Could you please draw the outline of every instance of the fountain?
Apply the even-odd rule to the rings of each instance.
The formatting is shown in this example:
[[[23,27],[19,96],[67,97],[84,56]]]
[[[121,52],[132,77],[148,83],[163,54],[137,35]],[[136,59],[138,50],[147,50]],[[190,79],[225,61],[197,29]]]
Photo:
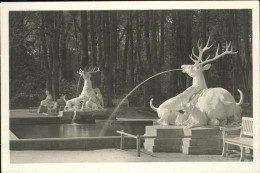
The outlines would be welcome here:
[[[10,142],[10,149],[87,149],[112,148],[119,147],[120,143],[120,137],[115,131],[122,130],[131,134],[148,136],[143,145],[146,150],[157,152],[182,152],[186,154],[216,154],[221,153],[222,146],[220,130],[217,126],[239,122],[241,113],[240,105],[243,103],[243,95],[240,89],[241,99],[237,104],[231,94],[222,88],[218,88],[208,89],[202,72],[210,68],[209,62],[213,61],[227,54],[235,54],[232,50],[231,44],[226,44],[226,51],[218,55],[218,49],[214,58],[202,61],[203,52],[210,48],[209,39],[204,49],[198,41],[199,57],[192,51],[197,60],[190,57],[195,63],[194,65],[184,65],[179,69],[174,69],[161,72],[146,79],[130,91],[122,100],[105,120],[96,120],[93,113],[107,114],[100,90],[97,88],[93,90],[90,78],[92,73],[100,72],[99,68],[86,71],[80,69],[78,73],[84,80],[84,88],[79,96],[69,100],[63,98],[66,103],[64,111],[61,111],[54,124],[53,119],[44,124],[30,125],[22,125],[18,123],[11,123],[10,128],[19,138]],[[114,120],[117,112],[122,103],[139,87],[149,80],[159,75],[181,70],[193,78],[193,84],[183,92],[176,96],[166,101],[157,108],[153,106],[151,99],[150,104],[151,108],[157,112],[159,119],[158,121],[159,125],[154,125],[152,120]],[[135,148],[135,140],[130,138],[126,138],[126,148]],[[215,112],[227,110],[221,117]],[[87,124],[79,124],[81,119],[85,119]],[[213,111],[211,106],[212,104],[219,109]],[[183,110],[184,114],[178,111]],[[232,121],[227,121],[233,117]],[[218,100],[213,99],[218,98]]]

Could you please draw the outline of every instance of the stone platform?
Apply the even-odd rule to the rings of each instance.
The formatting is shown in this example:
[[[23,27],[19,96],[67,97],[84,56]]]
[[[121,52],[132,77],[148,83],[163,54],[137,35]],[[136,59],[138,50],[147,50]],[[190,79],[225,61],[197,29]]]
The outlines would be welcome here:
[[[152,126],[146,126],[146,130],[145,135],[148,136],[156,136],[153,138],[145,139],[144,146],[145,149],[152,152],[181,152],[184,154],[221,154],[223,145],[222,142],[222,135],[219,127],[201,127],[186,129],[180,126],[163,126],[156,125]]]
[[[109,113],[105,110],[103,111],[92,111],[88,112],[82,111],[76,111],[76,116],[74,111],[59,111],[59,115],[58,116],[62,117],[62,123],[71,123],[74,116],[75,114],[75,122],[78,123],[95,123],[95,120],[104,120],[108,119],[108,117]]]

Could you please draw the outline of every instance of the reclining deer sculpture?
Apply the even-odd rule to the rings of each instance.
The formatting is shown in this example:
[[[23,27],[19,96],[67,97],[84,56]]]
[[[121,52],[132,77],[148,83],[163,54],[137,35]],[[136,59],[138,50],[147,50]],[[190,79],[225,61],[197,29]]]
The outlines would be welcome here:
[[[100,90],[97,88],[93,89],[92,87],[92,83],[90,79],[91,78],[91,74],[95,73],[100,72],[99,68],[94,68],[89,70],[88,72],[80,69],[78,72],[83,78],[84,80],[84,84],[83,89],[79,97],[78,97],[68,100],[65,99],[65,95],[63,98],[66,103],[64,110],[73,110],[73,111],[78,109],[81,104],[81,111],[86,110],[103,110],[104,108],[104,104],[102,96]]]
[[[240,101],[236,103],[232,95],[226,90],[222,88],[207,88],[207,87],[203,73],[203,71],[208,70],[211,66],[210,62],[214,61],[228,54],[234,54],[238,53],[233,51],[230,41],[229,45],[226,41],[226,48],[223,53],[219,54],[219,44],[215,56],[211,59],[209,55],[205,61],[202,60],[203,53],[211,48],[213,44],[208,47],[210,38],[209,38],[205,47],[202,48],[203,43],[200,44],[199,39],[197,44],[199,52],[199,55],[195,55],[193,47],[190,59],[195,63],[192,65],[182,65],[181,67],[184,73],[188,75],[193,78],[192,86],[187,89],[182,93],[177,96],[168,100],[175,100],[173,104],[167,105],[166,108],[164,103],[156,109],[152,105],[152,98],[150,104],[152,109],[156,110],[160,118],[158,122],[163,125],[173,124],[184,125],[189,128],[197,126],[201,126],[206,125],[205,120],[205,115],[207,116],[208,120],[207,124],[214,125],[226,125],[228,119],[231,119],[233,116],[233,122],[239,122],[241,119],[241,105],[243,101],[243,94],[239,89],[238,91],[240,94]],[[173,122],[181,119],[182,114],[178,113],[179,108],[184,106],[181,104],[192,104],[198,110],[195,112],[201,112],[201,116],[196,113],[195,117],[187,119],[188,125],[184,118],[181,122]],[[195,93],[191,95],[185,92],[190,89],[193,87]],[[171,110],[171,113],[166,114],[164,109]],[[194,115],[191,111],[190,116]],[[184,95],[180,98],[179,95]],[[191,56],[193,55],[196,59]],[[194,121],[192,123],[191,119]]]

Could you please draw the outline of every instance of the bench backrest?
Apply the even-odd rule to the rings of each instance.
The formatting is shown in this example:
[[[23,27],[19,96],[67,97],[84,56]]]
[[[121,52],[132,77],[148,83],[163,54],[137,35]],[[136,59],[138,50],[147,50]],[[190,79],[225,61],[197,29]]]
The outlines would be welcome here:
[[[241,135],[253,136],[253,118],[247,117],[242,117],[242,126]]]

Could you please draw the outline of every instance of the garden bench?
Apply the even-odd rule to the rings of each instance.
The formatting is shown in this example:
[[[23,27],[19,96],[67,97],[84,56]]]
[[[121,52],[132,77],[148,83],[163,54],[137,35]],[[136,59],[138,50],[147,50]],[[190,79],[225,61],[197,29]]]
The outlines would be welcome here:
[[[112,103],[115,107],[116,106],[124,99],[112,99]],[[121,106],[125,106],[129,107],[129,103],[128,99],[126,99],[122,102]]]
[[[243,117],[242,120],[242,125],[238,127],[228,128],[222,127],[220,128],[222,132],[223,138],[223,149],[222,156],[225,157],[230,152],[228,149],[228,145],[231,144],[237,146],[239,146],[241,150],[240,155],[240,161],[244,161],[245,157],[245,150],[246,148],[253,149],[253,118],[245,117]],[[227,133],[236,130],[241,130],[240,135],[239,137],[230,137]]]

